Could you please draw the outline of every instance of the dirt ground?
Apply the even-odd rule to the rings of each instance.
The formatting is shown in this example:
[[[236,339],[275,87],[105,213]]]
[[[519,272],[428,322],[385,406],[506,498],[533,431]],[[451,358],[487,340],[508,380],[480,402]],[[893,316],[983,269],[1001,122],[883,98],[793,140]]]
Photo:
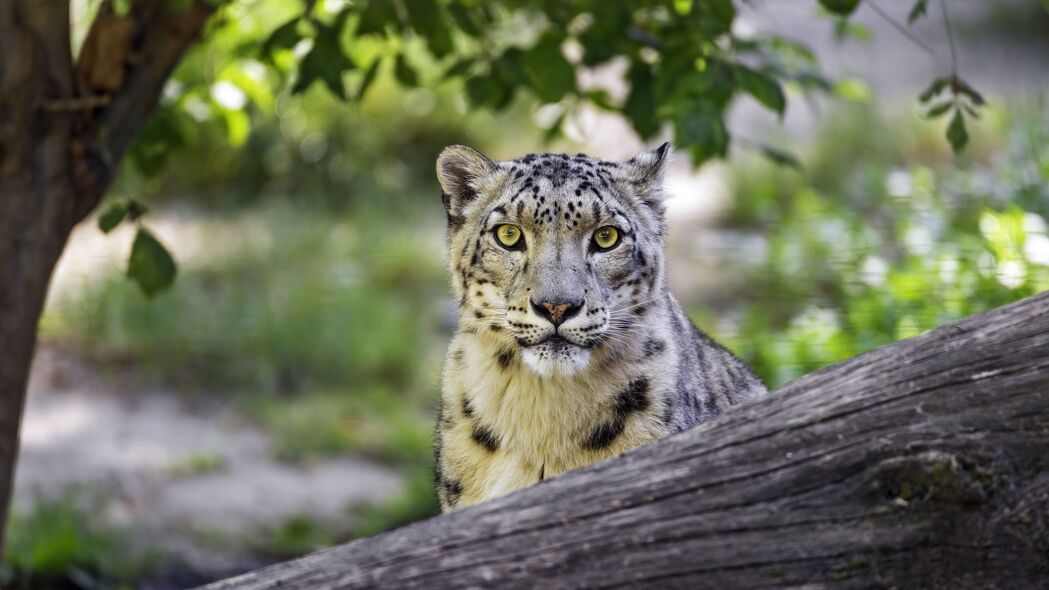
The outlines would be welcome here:
[[[272,529],[291,516],[305,515],[321,523],[338,523],[338,529],[350,525],[351,509],[364,503],[381,501],[401,488],[401,477],[389,468],[364,459],[343,457],[299,467],[276,461],[268,438],[233,409],[202,400],[186,401],[184,396],[134,382],[134,378],[102,375],[68,352],[46,344],[38,350],[33,369],[22,430],[21,458],[16,479],[16,510],[28,510],[38,498],[54,497],[74,488],[92,497],[101,497],[103,522],[131,527],[136,535],[171,554],[177,563],[195,572],[227,572],[255,565],[247,549],[246,536]]]

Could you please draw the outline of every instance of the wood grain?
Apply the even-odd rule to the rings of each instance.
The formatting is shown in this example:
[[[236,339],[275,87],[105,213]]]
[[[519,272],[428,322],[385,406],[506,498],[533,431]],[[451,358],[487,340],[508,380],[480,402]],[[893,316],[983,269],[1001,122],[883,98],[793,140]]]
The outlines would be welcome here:
[[[696,428],[591,467],[554,478],[513,495],[207,586],[211,590],[287,588],[446,587],[493,587],[596,588],[618,586],[745,588],[805,586],[824,588],[884,587],[1007,588],[1049,587],[1049,294],[1042,294],[863,355],[799,379],[764,398]]]

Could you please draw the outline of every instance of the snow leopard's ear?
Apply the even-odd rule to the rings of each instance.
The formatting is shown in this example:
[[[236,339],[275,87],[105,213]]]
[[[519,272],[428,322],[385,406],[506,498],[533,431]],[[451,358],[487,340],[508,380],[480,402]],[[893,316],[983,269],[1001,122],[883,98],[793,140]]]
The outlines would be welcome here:
[[[487,157],[474,149],[461,145],[454,145],[445,148],[438,157],[436,169],[438,178],[443,191],[442,200],[450,216],[459,215],[464,207],[476,199],[484,180],[497,170],[497,165]]]
[[[668,141],[656,149],[639,153],[623,165],[628,180],[632,186],[636,195],[648,206],[659,209],[663,198],[663,183],[666,171],[672,158],[672,148]]]

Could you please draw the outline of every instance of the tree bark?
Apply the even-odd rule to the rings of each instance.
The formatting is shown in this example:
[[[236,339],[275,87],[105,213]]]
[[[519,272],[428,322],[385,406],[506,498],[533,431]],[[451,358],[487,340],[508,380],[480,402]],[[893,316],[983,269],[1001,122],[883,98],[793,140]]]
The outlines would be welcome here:
[[[130,32],[128,50],[135,55],[95,52],[92,67],[120,74],[119,84],[100,97],[82,74],[85,63],[74,64],[70,44],[68,0],[0,0],[0,555],[18,448],[18,436],[28,374],[35,346],[37,326],[53,270],[74,225],[88,215],[97,204],[113,179],[115,167],[138,129],[146,122],[168,77],[213,10],[204,0],[198,0],[183,11],[170,9],[166,0],[134,0],[130,14],[123,18]],[[99,13],[113,15],[109,2],[105,3]],[[95,37],[106,39],[104,30]]]
[[[11,488],[26,381],[35,343],[36,328],[51,273],[74,221],[69,152],[70,129],[69,114],[43,118],[36,108],[49,97],[67,95],[71,90],[71,58],[68,45],[68,5],[50,0],[33,3],[4,2],[0,7],[0,186],[0,549],[5,527],[5,514]]]
[[[506,497],[208,586],[208,590],[391,587],[588,587],[637,586],[703,588],[862,587],[1025,588],[1049,585],[1049,297],[1046,293],[878,350],[801,378],[764,398],[690,430],[591,467],[560,476]]]

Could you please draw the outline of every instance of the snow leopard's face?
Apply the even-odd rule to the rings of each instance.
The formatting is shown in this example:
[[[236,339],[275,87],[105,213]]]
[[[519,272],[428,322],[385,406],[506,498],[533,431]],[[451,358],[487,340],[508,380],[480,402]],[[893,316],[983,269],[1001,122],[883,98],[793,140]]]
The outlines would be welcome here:
[[[459,300],[461,328],[506,341],[505,355],[519,356],[538,375],[572,374],[587,367],[595,349],[629,346],[632,326],[643,320],[647,307],[664,290],[663,243],[662,172],[668,159],[668,145],[621,163],[604,162],[581,155],[545,154],[496,163],[464,145],[445,148],[437,162],[449,223],[449,250],[454,289]]]

